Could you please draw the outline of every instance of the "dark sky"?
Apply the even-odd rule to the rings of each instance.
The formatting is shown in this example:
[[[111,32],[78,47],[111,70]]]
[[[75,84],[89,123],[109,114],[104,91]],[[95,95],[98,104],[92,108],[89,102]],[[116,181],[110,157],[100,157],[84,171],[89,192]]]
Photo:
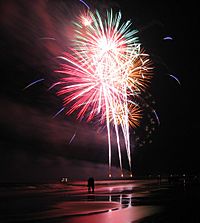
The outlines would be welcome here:
[[[0,181],[38,181],[55,180],[62,176],[67,176],[75,178],[84,178],[88,176],[103,177],[107,176],[108,154],[107,138],[105,128],[98,126],[94,123],[78,122],[74,116],[65,116],[63,112],[54,118],[53,117],[62,107],[62,100],[56,96],[56,90],[47,90],[57,80],[58,76],[54,71],[58,65],[57,57],[66,49],[68,43],[65,38],[70,36],[71,31],[68,25],[72,18],[85,7],[79,1],[43,0],[28,1],[24,0],[15,1],[8,0],[0,2],[0,21],[1,39],[0,43],[1,75],[0,102],[1,106],[0,113]],[[198,63],[199,40],[198,35],[198,17],[197,6],[192,1],[188,3],[171,1],[148,2],[123,0],[119,1],[86,1],[91,7],[101,10],[112,8],[121,9],[124,20],[131,19],[134,28],[138,29],[140,41],[151,57],[154,65],[154,75],[148,96],[149,103],[155,102],[154,107],[158,115],[160,122],[148,139],[144,136],[145,128],[152,128],[146,120],[136,133],[131,132],[131,138],[139,137],[139,143],[132,148],[133,171],[135,174],[164,173],[194,173],[199,172],[199,145],[198,141],[199,133],[199,93],[197,85],[199,80]],[[117,153],[113,155],[113,172],[119,175]],[[45,79],[40,82],[24,90],[29,83],[40,79]],[[163,40],[169,35],[174,40]],[[179,80],[180,84],[170,75],[174,75]],[[112,147],[116,147],[114,140]],[[126,157],[123,162],[127,162]]]

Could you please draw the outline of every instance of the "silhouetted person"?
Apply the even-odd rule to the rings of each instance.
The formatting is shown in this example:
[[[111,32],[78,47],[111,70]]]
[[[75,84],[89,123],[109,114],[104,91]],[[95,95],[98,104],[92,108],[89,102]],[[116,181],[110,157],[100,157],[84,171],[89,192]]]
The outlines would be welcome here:
[[[94,186],[95,188],[94,182],[94,178],[92,177],[91,176],[88,180],[88,186],[87,184],[88,188],[88,192],[92,192],[90,191],[94,192]]]
[[[161,181],[162,179],[160,174],[158,174],[157,177],[159,185],[161,184]]]

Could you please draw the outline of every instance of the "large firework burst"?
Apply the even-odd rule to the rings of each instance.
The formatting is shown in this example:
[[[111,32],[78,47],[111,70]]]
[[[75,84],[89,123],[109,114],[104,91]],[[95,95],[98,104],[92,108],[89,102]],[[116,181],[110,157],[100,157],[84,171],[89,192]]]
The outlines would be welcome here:
[[[64,95],[64,106],[68,107],[67,114],[76,113],[78,119],[90,121],[96,117],[100,118],[101,124],[105,124],[107,128],[109,153],[109,175],[111,168],[111,126],[115,130],[120,166],[122,171],[121,151],[121,147],[119,131],[122,131],[130,169],[131,171],[131,156],[130,145],[129,128],[138,126],[142,112],[137,101],[140,93],[146,89],[151,79],[151,71],[149,55],[143,51],[136,35],[137,30],[132,30],[130,20],[124,23],[120,22],[122,17],[121,12],[115,14],[111,10],[106,12],[106,15],[101,16],[97,10],[95,13],[89,12],[85,15],[80,17],[74,24],[75,35],[72,41],[72,46],[60,57],[63,62],[58,72],[63,74],[63,78],[55,84],[61,86],[58,95]]]

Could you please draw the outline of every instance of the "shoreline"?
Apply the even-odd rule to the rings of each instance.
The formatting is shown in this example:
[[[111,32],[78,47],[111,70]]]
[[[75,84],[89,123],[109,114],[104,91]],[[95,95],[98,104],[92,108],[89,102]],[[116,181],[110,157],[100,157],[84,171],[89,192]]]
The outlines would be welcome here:
[[[181,214],[180,208],[185,203],[189,207],[193,198],[196,196],[199,198],[199,186],[190,187],[186,188],[183,184],[177,184],[171,185],[166,181],[162,180],[161,184],[156,180],[138,180],[128,181],[125,180],[121,181],[97,181],[94,193],[88,193],[85,181],[79,182],[74,182],[74,184],[39,184],[34,186],[34,184],[15,188],[15,187],[1,189],[1,194],[0,211],[4,214],[0,217],[1,222],[41,222],[64,223],[68,222],[73,223],[83,222],[92,223],[104,223],[142,222],[148,222],[147,218],[154,219],[155,223],[159,222],[163,218],[171,218],[175,214],[171,206],[177,208],[177,215]]]

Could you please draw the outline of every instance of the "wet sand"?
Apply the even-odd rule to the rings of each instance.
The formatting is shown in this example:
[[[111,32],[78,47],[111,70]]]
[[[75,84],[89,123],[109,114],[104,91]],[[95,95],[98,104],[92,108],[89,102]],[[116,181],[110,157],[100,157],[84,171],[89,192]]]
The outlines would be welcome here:
[[[117,223],[150,222],[154,223],[167,222],[187,222],[186,220],[190,219],[190,222],[200,222],[198,206],[193,205],[199,202],[199,186],[191,187],[187,187],[183,184],[169,185],[165,179],[161,183],[156,180],[132,180],[130,181],[122,180],[120,181],[96,181],[95,193],[89,193],[87,190],[86,182],[71,182],[64,184],[60,183],[52,184],[43,184],[1,185],[0,190],[0,222],[38,222],[77,223],[81,222],[94,223]]]

